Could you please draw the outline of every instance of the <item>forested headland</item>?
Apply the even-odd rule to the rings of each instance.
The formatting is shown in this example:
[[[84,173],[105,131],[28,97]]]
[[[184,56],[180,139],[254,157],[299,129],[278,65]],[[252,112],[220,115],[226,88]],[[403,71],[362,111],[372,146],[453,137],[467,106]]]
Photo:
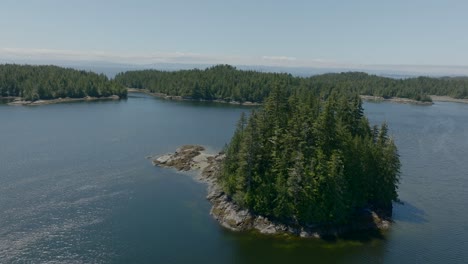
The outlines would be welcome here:
[[[110,80],[104,75],[91,72],[75,70],[70,68],[64,68],[56,66],[40,66],[24,65],[6,64],[0,66],[0,96],[5,97],[20,97],[24,100],[34,101],[37,100],[45,100],[68,97],[73,98],[96,97],[106,97],[114,95],[121,97],[126,97],[127,93],[126,88],[117,82]]]
[[[235,133],[225,151],[226,155],[220,176],[221,183],[226,193],[238,204],[258,214],[285,222],[303,225],[322,223],[342,224],[352,220],[352,216],[365,209],[391,213],[392,202],[397,200],[397,186],[399,179],[400,162],[396,146],[388,134],[387,124],[371,127],[363,112],[361,99],[356,95],[352,97],[334,92],[324,101],[304,93],[288,93],[276,86],[260,111],[253,111],[249,118],[242,116],[239,121]]]
[[[448,77],[440,78],[422,77],[402,79],[389,78],[358,72],[334,73],[313,76],[305,78],[283,73],[271,73],[239,70],[229,65],[219,65],[202,70],[198,69],[174,71],[144,70],[121,73],[115,77],[115,81],[127,87],[142,89],[146,89],[154,93],[162,93],[172,96],[181,96],[188,99],[203,100],[217,100],[243,102],[248,101],[262,103],[270,93],[274,83],[281,84],[283,90],[305,90],[318,96],[327,96],[333,91],[344,93],[377,96],[385,98],[390,98],[394,97],[407,98],[419,101],[431,101],[430,95],[448,96],[461,99],[468,98],[468,78],[462,77]]]

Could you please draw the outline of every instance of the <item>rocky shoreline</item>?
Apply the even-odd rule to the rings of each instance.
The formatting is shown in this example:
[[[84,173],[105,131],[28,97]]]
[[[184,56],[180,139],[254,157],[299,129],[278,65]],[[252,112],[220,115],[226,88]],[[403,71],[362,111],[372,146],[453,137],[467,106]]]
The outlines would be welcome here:
[[[146,89],[127,88],[127,92],[142,93],[167,100],[184,101],[189,101],[212,102],[230,104],[236,105],[251,106],[259,106],[263,104],[259,103],[247,101],[245,102],[230,101],[215,99],[217,100],[198,100],[186,97],[180,96],[172,96],[162,93],[153,93]],[[433,105],[435,102],[430,102],[418,101],[413,99],[396,97],[386,98],[379,96],[364,95],[360,95],[360,99],[367,101],[375,101],[379,102],[384,101],[389,102],[406,104],[427,105]],[[447,96],[438,96],[432,95],[430,96],[433,101],[446,102],[468,103],[468,99],[458,99]]]
[[[179,96],[173,96],[162,93],[154,93],[146,89],[128,88],[127,87],[127,92],[142,93],[167,100],[184,101],[205,102],[211,102],[229,104],[235,105],[250,106],[258,106],[262,104],[248,101],[243,102],[231,101],[222,100],[218,99],[212,100],[195,99],[187,97]]]
[[[363,210],[351,224],[340,226],[300,226],[290,225],[273,221],[263,216],[257,215],[246,209],[241,208],[230,199],[224,192],[218,182],[218,175],[222,161],[225,157],[223,153],[213,154],[206,153],[204,147],[196,145],[186,145],[179,148],[173,153],[152,158],[153,165],[168,168],[173,168],[180,171],[198,171],[197,179],[208,184],[208,194],[206,198],[211,202],[212,206],[210,213],[223,227],[233,231],[254,231],[262,234],[279,235],[292,235],[307,238],[321,238],[327,236],[338,236],[350,232],[372,230],[387,230],[390,226],[390,220],[370,210]]]
[[[447,96],[442,96],[430,95],[430,96],[433,101],[446,102],[464,103],[468,103],[468,99],[460,99],[454,98]]]
[[[419,101],[413,99],[396,97],[386,98],[380,96],[360,95],[361,99],[367,101],[379,101],[377,102],[384,101],[398,103],[408,104],[427,105],[431,105],[435,103],[431,102],[427,102]]]
[[[61,103],[72,102],[83,101],[87,101],[108,100],[119,100],[120,98],[119,96],[115,95],[110,95],[112,96],[104,97],[91,97],[89,96],[81,98],[62,98],[46,100],[36,100],[34,101],[24,100],[21,98],[17,98],[16,97],[14,101],[8,103],[8,105],[29,105],[33,106],[40,105],[52,104]]]

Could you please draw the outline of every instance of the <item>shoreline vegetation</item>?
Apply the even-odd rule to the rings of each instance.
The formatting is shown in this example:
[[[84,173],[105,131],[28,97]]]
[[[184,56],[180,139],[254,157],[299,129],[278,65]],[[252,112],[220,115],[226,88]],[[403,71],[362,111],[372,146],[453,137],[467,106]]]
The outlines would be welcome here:
[[[193,171],[197,172],[196,179],[207,184],[207,200],[209,200],[212,206],[210,212],[214,219],[218,221],[220,225],[232,231],[251,231],[269,235],[291,235],[306,238],[312,238],[337,237],[351,232],[362,231],[375,231],[386,230],[390,228],[391,220],[387,217],[388,213],[379,213],[368,209],[364,209],[354,216],[351,223],[339,225],[303,225],[288,223],[283,223],[255,213],[248,209],[243,208],[237,204],[225,193],[219,180],[222,163],[226,157],[224,153],[212,154],[206,152],[204,146],[192,145],[184,145],[172,153],[154,157],[151,157],[153,165],[158,167],[169,168],[184,172]]]
[[[396,97],[389,98],[385,98],[381,96],[364,95],[360,95],[361,99],[365,101],[386,102],[405,104],[428,105],[432,105],[436,102],[444,102],[463,103],[468,104],[468,99],[458,99],[448,96],[444,96],[430,95],[432,102],[425,102],[419,101],[412,99]],[[210,102],[217,103],[238,105],[247,106],[259,106],[263,104],[259,103],[254,103],[249,101],[243,102],[230,101],[230,102],[222,100],[205,100],[201,99],[197,100],[191,98],[187,98],[180,96],[172,96],[162,93],[153,93],[146,89],[131,88],[127,88],[127,93],[142,93],[167,100],[181,101],[202,102]]]
[[[246,70],[241,70],[229,65],[217,65],[210,68],[172,71],[148,70],[129,71],[117,74],[114,80],[123,86],[146,90],[152,93],[162,94],[166,97],[178,97],[209,101],[218,100],[229,102],[244,102],[263,103],[276,86],[289,92],[306,92],[320,98],[325,98],[334,91],[342,94],[359,94],[402,103],[419,102],[432,102],[431,95],[440,96],[449,96],[456,99],[468,99],[468,77],[427,77],[423,76],[400,79],[389,78],[360,72],[329,73],[307,77],[300,77],[285,73],[275,73]]]
[[[114,99],[115,95],[125,99],[127,95],[127,87],[132,92],[143,92],[161,98],[169,100],[214,102],[248,106],[255,106],[262,105],[271,92],[277,86],[290,92],[304,92],[322,99],[326,98],[333,92],[344,94],[361,94],[363,100],[384,101],[430,105],[434,101],[441,101],[463,103],[468,103],[468,77],[446,77],[434,78],[422,76],[404,79],[394,79],[358,72],[329,73],[307,77],[300,77],[285,73],[275,73],[239,70],[229,65],[217,65],[203,70],[199,69],[171,71],[145,70],[121,72],[111,79],[102,74],[49,65],[32,65],[0,64],[0,99],[5,100],[23,101],[14,104],[33,105],[56,103],[68,101],[108,99]]]
[[[370,101],[380,102],[385,101],[395,103],[411,104],[422,105],[432,105],[436,102],[449,102],[464,103],[468,103],[468,99],[458,99],[447,96],[440,96],[430,95],[432,101],[428,102],[419,101],[412,99],[395,97],[389,98],[385,98],[381,96],[360,95],[361,100]],[[208,102],[223,103],[246,106],[261,106],[263,103],[256,103],[248,101],[244,102],[229,101],[221,100],[212,100],[194,99],[186,97],[178,96],[172,96],[162,93],[154,93],[146,89],[132,88],[127,88],[127,93],[142,93],[159,98],[166,99],[164,100],[185,101]]]
[[[178,96],[173,96],[163,93],[158,93],[152,92],[147,89],[129,88],[127,88],[127,92],[130,93],[142,93],[159,98],[167,100],[182,101],[203,102],[208,102],[219,103],[236,105],[249,106],[258,106],[262,105],[261,103],[257,103],[248,101],[242,102],[235,101],[231,101],[216,99],[209,100],[203,99],[194,99],[190,97]]]

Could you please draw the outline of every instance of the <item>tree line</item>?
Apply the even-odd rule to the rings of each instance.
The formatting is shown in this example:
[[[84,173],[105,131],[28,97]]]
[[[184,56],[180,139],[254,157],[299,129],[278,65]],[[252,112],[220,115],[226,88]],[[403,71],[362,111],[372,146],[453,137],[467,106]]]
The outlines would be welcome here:
[[[241,101],[262,102],[270,92],[270,88],[275,80],[280,80],[285,81],[291,85],[295,85],[296,78],[289,74],[273,73],[264,73],[253,71],[239,71],[234,67],[227,65],[219,65],[203,70],[198,69],[174,71],[145,70],[137,71],[130,71],[116,75],[115,80],[119,83],[127,87],[143,89],[147,89],[152,92],[185,97],[195,99],[213,100],[217,99],[229,101]]]
[[[125,87],[147,89],[153,92],[185,97],[193,99],[234,101],[243,102],[248,101],[262,103],[270,93],[275,83],[281,83],[282,89],[291,90],[307,90],[311,93],[324,97],[334,91],[342,93],[354,93],[386,97],[400,97],[423,101],[431,101],[429,95],[445,95],[457,98],[468,98],[468,77],[448,77],[438,78],[422,77],[402,79],[395,79],[366,74],[361,72],[333,73],[306,77],[297,77],[284,73],[269,73],[253,71],[242,71],[228,65],[218,65],[202,70],[198,69],[174,71],[144,70],[119,73],[114,80],[109,80],[106,75],[54,66],[38,66],[6,64],[0,66],[0,96],[15,96],[22,97],[27,100],[48,99],[63,97],[79,98],[88,96],[97,97],[116,95],[126,97]]]
[[[126,97],[127,92],[125,87],[114,81],[108,79],[105,75],[54,66],[40,66],[24,65],[6,64],[0,66],[0,96],[6,97],[10,96],[15,97],[21,97],[26,100],[50,99],[70,97],[71,98],[82,98],[87,96],[96,97],[102,97],[116,95],[122,97]]]
[[[283,89],[294,89],[307,90],[323,96],[329,94],[333,89],[341,92],[375,96],[408,98],[420,101],[431,101],[429,95],[445,95],[457,98],[468,98],[468,78],[451,78],[447,77],[441,78],[419,77],[415,78],[399,79],[388,78],[359,72],[335,73],[326,74],[309,77],[297,77],[284,73],[270,73],[251,71],[242,71],[228,65],[218,65],[202,70],[198,69],[174,71],[146,70],[132,71],[118,74],[114,79],[119,83],[127,87],[147,89],[152,92],[197,99],[214,100],[263,102],[270,92],[275,82],[283,84]]]
[[[304,225],[311,224],[340,224],[348,222],[356,212],[368,209],[391,212],[392,202],[397,200],[397,186],[399,179],[400,162],[396,146],[388,134],[388,128],[386,124],[371,127],[363,113],[362,102],[358,95],[349,95],[332,92],[325,101],[307,92],[288,92],[276,84],[261,110],[252,112],[248,118],[242,114],[230,143],[225,148],[226,156],[219,179],[225,191],[237,204],[258,214],[289,223]]]

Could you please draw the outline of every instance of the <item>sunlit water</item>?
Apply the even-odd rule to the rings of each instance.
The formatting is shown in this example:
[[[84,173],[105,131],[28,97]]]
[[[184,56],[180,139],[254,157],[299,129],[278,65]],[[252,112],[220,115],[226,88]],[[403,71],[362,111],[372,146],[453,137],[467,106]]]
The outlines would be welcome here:
[[[170,152],[180,145],[194,143],[208,146],[212,152],[220,150],[232,135],[240,113],[251,109],[224,105],[165,101],[133,93],[127,101],[74,103],[29,107],[0,105],[0,263],[468,263],[468,213],[465,209],[468,199],[468,104],[438,103],[432,106],[421,106],[385,103],[365,103],[366,113],[372,123],[388,122],[399,149],[403,166],[399,193],[404,205],[396,205],[394,212],[395,224],[382,238],[357,238],[335,241],[288,239],[228,232],[220,227],[209,215],[210,204],[205,200],[206,192],[204,185],[195,181],[188,175],[153,167],[145,156]]]

